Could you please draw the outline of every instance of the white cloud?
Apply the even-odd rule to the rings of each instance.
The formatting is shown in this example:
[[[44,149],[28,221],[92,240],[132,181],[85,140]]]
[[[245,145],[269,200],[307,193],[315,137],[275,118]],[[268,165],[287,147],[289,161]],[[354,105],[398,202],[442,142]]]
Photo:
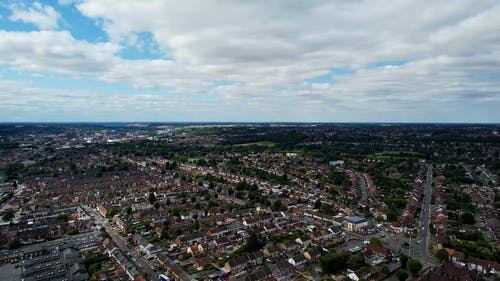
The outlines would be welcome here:
[[[9,7],[12,13],[9,19],[13,21],[21,21],[33,24],[42,30],[58,29],[58,22],[60,15],[54,8],[48,5],[44,5],[39,2],[35,2],[31,5],[17,4],[10,5]]]
[[[65,73],[77,75],[94,75],[106,71],[115,59],[114,55],[120,48],[118,45],[110,43],[102,43],[92,44],[87,42],[74,39],[68,31],[44,31],[22,32],[11,32],[0,30],[0,63],[10,65],[25,70],[42,72]]]
[[[151,32],[162,50],[175,59],[176,63],[187,64],[194,68],[231,79],[260,84],[279,85],[286,83],[299,83],[304,79],[310,78],[313,73],[333,68],[362,68],[371,63],[382,61],[405,60],[420,60],[442,55],[459,56],[489,52],[492,48],[498,50],[499,33],[494,31],[500,26],[498,14],[500,7],[497,1],[462,2],[436,1],[402,1],[395,3],[384,1],[295,1],[290,2],[248,1],[221,1],[216,4],[197,1],[150,1],[146,3],[133,1],[105,1],[86,0],[77,6],[84,15],[105,20],[104,28],[115,42],[123,41],[139,32]],[[478,47],[477,40],[486,44]]]
[[[220,1],[216,2],[184,0],[180,1],[84,0],[75,2],[77,8],[82,14],[98,21],[110,38],[109,43],[91,43],[73,38],[68,31],[14,32],[0,31],[0,63],[31,71],[64,73],[79,76],[91,76],[106,82],[127,84],[142,89],[161,87],[168,89],[170,98],[182,101],[176,106],[188,110],[191,103],[195,112],[210,112],[209,116],[223,117],[224,110],[243,119],[254,115],[275,120],[280,119],[336,120],[340,113],[358,118],[395,117],[402,114],[413,121],[431,116],[450,107],[446,114],[466,110],[499,122],[495,111],[481,109],[500,104],[500,32],[500,2],[493,0],[473,1],[395,1],[381,0],[359,1]],[[160,59],[125,60],[117,55],[123,46],[146,48],[153,46],[172,60]],[[156,97],[148,97],[141,105],[156,109],[156,104],[169,107]],[[307,83],[307,79],[332,74],[333,83]],[[138,33],[151,33],[151,43],[140,42]],[[336,75],[332,69],[348,69],[354,73],[347,75]],[[195,108],[196,103],[205,98],[217,97],[217,102],[202,102]],[[26,10],[48,8],[39,3],[22,9]],[[128,104],[129,98],[115,98]],[[248,109],[242,108],[241,104],[248,104]],[[227,85],[218,81],[231,81]],[[92,97],[99,100],[95,92]]]

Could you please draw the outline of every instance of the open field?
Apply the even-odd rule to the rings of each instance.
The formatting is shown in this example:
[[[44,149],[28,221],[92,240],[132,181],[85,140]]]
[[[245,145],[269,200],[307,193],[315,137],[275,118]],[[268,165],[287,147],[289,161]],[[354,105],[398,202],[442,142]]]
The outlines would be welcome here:
[[[277,144],[276,143],[268,141],[259,141],[261,142],[257,142],[245,143],[233,145],[236,146],[244,147],[247,146],[258,146],[273,147]]]

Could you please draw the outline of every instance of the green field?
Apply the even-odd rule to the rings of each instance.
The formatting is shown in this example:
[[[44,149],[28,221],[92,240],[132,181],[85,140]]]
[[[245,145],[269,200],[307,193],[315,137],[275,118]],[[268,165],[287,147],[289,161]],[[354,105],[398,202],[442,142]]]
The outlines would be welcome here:
[[[193,163],[201,159],[200,157],[190,157],[186,160],[190,163]]]
[[[245,143],[233,145],[236,146],[242,147],[251,146],[258,146],[269,147],[273,147],[277,144],[276,143],[268,141],[261,141],[259,142]]]
[[[417,152],[409,151],[386,151],[382,153],[371,154],[367,157],[371,159],[381,160],[396,159],[400,160],[411,159],[423,160],[425,156]]]

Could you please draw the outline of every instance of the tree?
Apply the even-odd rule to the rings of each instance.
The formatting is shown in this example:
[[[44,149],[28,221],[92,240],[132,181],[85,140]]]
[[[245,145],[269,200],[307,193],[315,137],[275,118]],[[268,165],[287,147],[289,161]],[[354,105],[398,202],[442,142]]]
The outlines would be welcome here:
[[[125,213],[125,218],[127,218],[127,219],[131,216],[132,212],[132,208],[129,206],[127,207],[126,207],[124,211]]]
[[[350,269],[357,269],[362,267],[366,265],[366,262],[363,254],[355,254],[353,255],[349,255],[348,258],[347,264]]]
[[[422,265],[419,260],[413,258],[408,260],[408,268],[413,276],[417,276],[419,272],[422,268]]]
[[[119,208],[115,206],[111,207],[107,213],[107,217],[112,217],[120,212]]]
[[[4,169],[4,173],[6,177],[6,180],[14,180],[19,178],[21,172],[25,169],[25,165],[23,163],[20,162],[16,163],[8,164]]]
[[[283,211],[287,209],[285,205],[283,204],[281,200],[277,200],[272,204],[271,209],[274,211]]]
[[[406,255],[402,255],[400,258],[401,267],[404,268],[406,268],[408,260],[408,257]]]
[[[346,252],[338,253],[333,252],[335,253],[331,253],[321,256],[320,259],[320,264],[322,269],[324,273],[334,274],[338,272],[347,268],[348,256],[349,256]]]
[[[180,217],[182,210],[178,208],[174,208],[171,212],[171,215],[176,217]]]
[[[321,203],[320,199],[317,199],[314,204],[314,209],[320,210],[321,208],[322,203]]]
[[[447,251],[444,249],[440,249],[436,251],[436,256],[441,262],[447,260],[449,255]]]
[[[475,219],[473,214],[469,213],[465,213],[460,216],[461,223],[471,225],[475,224]]]
[[[67,213],[61,213],[57,215],[56,219],[59,221],[64,222],[68,221],[68,217],[69,217]]]
[[[154,193],[155,192],[150,192],[148,197],[148,201],[150,204],[154,204],[154,203],[156,199]]]
[[[265,243],[262,238],[261,239],[257,233],[258,232],[252,231],[244,246],[244,251],[247,252],[252,252],[260,250],[265,244]]]
[[[389,267],[387,265],[383,265],[380,270],[382,273],[386,275],[389,274]]]
[[[21,243],[19,239],[15,239],[11,240],[8,244],[8,248],[11,249],[16,249],[20,247],[21,245]]]
[[[382,246],[382,241],[376,237],[371,237],[369,241],[371,243],[369,244],[380,246]]]
[[[408,273],[404,270],[402,269],[398,269],[396,273],[396,277],[399,279],[397,280],[404,281],[409,277]]]
[[[167,239],[171,238],[169,236],[169,226],[168,221],[164,221],[166,222],[163,222],[163,227],[161,231],[160,238],[163,239]]]
[[[6,209],[8,210],[4,211],[2,218],[5,221],[10,221],[13,217],[14,219],[14,211],[11,209]]]

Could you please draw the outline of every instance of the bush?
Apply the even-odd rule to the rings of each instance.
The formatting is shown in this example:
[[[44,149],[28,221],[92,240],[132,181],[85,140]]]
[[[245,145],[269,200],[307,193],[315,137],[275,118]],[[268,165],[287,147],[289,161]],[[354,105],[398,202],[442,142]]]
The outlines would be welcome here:
[[[347,266],[348,254],[344,252],[342,253],[330,253],[320,257],[320,261],[321,267],[324,273],[334,274],[338,272],[347,268]]]
[[[380,246],[382,246],[382,241],[379,239],[375,237],[371,237],[369,241],[371,243],[369,244]]]
[[[79,230],[77,229],[73,229],[68,231],[67,230],[66,235],[70,235],[70,236],[79,234]]]
[[[460,221],[464,224],[472,225],[475,224],[475,219],[473,215],[474,214],[469,213],[465,213],[460,216]]]
[[[404,270],[403,269],[399,269],[396,273],[396,277],[399,279],[397,280],[404,281],[409,277],[408,273]]]
[[[9,249],[16,249],[20,247],[21,245],[21,243],[19,239],[14,239],[10,241],[7,246],[8,246]]]
[[[408,262],[408,268],[412,274],[413,276],[417,276],[419,272],[422,269],[422,265],[419,260],[415,259],[409,259]]]
[[[408,257],[406,255],[402,255],[400,258],[401,267],[404,268],[406,268],[408,260]]]
[[[88,256],[84,259],[85,264],[88,266],[94,264],[100,263],[109,259],[109,257],[108,256],[101,253],[95,253],[97,254],[92,254]]]
[[[364,257],[362,254],[351,255],[346,252],[338,253],[333,252],[320,257],[320,262],[323,272],[328,273],[334,274],[340,271],[344,270],[349,267],[349,268],[354,270],[366,265]]]
[[[449,255],[447,251],[444,249],[439,249],[438,251],[437,249],[436,256],[441,262],[447,260]]]
[[[13,217],[14,219],[14,211],[12,209],[8,209],[4,211],[2,218],[2,220],[6,221],[10,221]]]

